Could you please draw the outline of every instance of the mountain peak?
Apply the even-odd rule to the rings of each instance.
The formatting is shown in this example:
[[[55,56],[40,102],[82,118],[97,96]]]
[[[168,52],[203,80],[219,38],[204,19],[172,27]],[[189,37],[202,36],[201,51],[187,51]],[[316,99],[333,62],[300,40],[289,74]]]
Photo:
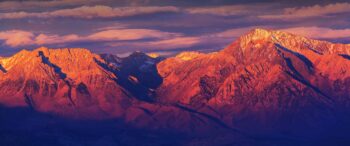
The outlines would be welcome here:
[[[192,60],[193,59],[202,56],[200,55],[204,55],[202,53],[194,51],[190,51],[186,52],[183,52],[177,55],[176,54],[176,58],[178,58],[184,61]]]
[[[294,35],[289,33],[276,30],[272,30],[260,28],[255,28],[245,35],[241,37],[249,40],[267,40],[275,40],[277,38],[286,37],[284,36],[293,37],[302,37],[300,36]]]
[[[276,35],[276,31],[268,30],[266,29],[256,28],[254,29],[253,29],[246,34],[241,36],[241,37],[237,40],[232,44],[238,43],[241,49],[242,47],[243,51],[245,47],[246,48],[252,44],[258,44],[266,42],[270,42],[274,41],[274,39]]]
[[[73,52],[85,54],[86,53],[91,54],[91,51],[87,49],[83,48],[62,48],[52,49],[45,47],[40,47],[36,49],[31,52],[38,52],[40,51],[46,53],[62,52]]]
[[[236,52],[238,47],[243,52],[248,49],[265,49],[272,48],[267,46],[273,46],[277,44],[284,47],[296,52],[300,52],[302,50],[311,50],[320,54],[328,52],[332,52],[332,48],[333,49],[337,46],[337,51],[342,53],[345,49],[339,49],[339,44],[333,44],[329,42],[318,40],[311,39],[306,37],[297,35],[287,32],[276,30],[272,30],[259,28],[255,28],[250,31],[246,34],[239,37],[239,39],[232,43],[229,47],[225,49],[225,53]],[[340,45],[341,47],[345,45]]]
[[[160,57],[160,54],[156,53],[147,53],[148,56],[152,58],[156,58]]]
[[[62,48],[52,49],[44,47],[40,47],[30,52],[32,55],[36,56],[41,53],[42,55],[47,56],[52,56],[65,58],[69,57],[80,58],[92,58],[96,55],[89,50],[84,48]]]
[[[272,39],[285,38],[287,39],[292,38],[305,39],[303,40],[308,39],[308,38],[287,32],[282,31],[278,30],[265,29],[261,28],[255,28],[248,32],[247,34],[242,36],[242,37],[247,38],[256,39],[254,40],[263,39]]]
[[[260,35],[258,34],[262,35],[260,34],[268,35],[266,34],[271,34],[272,30],[261,28],[256,28],[252,29],[250,33],[255,33],[253,34]]]
[[[247,36],[254,37],[259,37],[266,38],[270,36],[272,36],[270,35],[274,32],[271,30],[259,28],[255,28],[248,32]]]

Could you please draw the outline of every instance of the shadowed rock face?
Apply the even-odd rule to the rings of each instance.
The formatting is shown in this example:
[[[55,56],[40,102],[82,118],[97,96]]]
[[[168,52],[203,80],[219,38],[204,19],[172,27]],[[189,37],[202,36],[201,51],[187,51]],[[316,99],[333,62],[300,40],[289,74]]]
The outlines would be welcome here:
[[[321,41],[313,40],[283,32],[259,29],[255,29],[240,38],[221,51],[207,54],[196,52],[185,52],[173,57],[165,59],[151,57],[139,52],[134,53],[128,57],[124,58],[106,54],[100,55],[92,53],[85,49],[55,49],[39,48],[33,51],[24,50],[11,57],[0,59],[0,102],[7,106],[16,106],[27,107],[35,111],[57,114],[66,118],[83,119],[104,119],[115,118],[132,127],[164,131],[178,132],[201,137],[200,141],[190,141],[192,145],[212,142],[203,140],[203,137],[213,138],[214,135],[221,135],[230,144],[237,142],[228,139],[236,139],[256,142],[262,139],[274,141],[302,141],[310,139],[314,142],[329,136],[341,139],[347,138],[345,133],[349,130],[349,105],[350,77],[349,45],[337,44]]]

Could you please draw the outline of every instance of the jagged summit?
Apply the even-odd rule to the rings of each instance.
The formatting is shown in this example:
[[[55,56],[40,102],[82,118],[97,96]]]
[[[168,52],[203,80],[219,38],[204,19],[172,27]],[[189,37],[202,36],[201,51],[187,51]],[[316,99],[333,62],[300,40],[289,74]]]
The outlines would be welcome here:
[[[174,57],[182,60],[185,61],[186,61],[194,59],[201,56],[202,55],[204,54],[199,52],[193,51],[187,51],[185,52],[180,53]]]
[[[275,30],[257,28],[250,31],[246,34],[240,37],[221,52],[232,54],[244,54],[249,55],[252,50],[262,49],[268,52],[272,50],[265,50],[268,49],[273,49],[274,47],[278,47],[289,48],[287,49],[294,52],[301,53],[311,51],[317,54],[349,54],[348,49],[350,45],[346,44],[342,44],[332,43],[326,41],[316,40],[286,32]]]
[[[39,64],[44,63],[48,61],[51,63],[61,67],[62,70],[73,76],[75,76],[80,72],[84,70],[91,69],[96,60],[101,60],[100,55],[93,54],[90,50],[82,48],[72,48],[54,49],[50,49],[45,47],[41,47],[31,51],[27,50],[23,50],[17,53],[10,57],[5,58],[1,60],[2,64],[5,69],[9,71],[15,66],[21,65],[26,66],[26,69],[30,69],[35,66]]]
[[[244,44],[247,44],[251,42],[258,43],[267,43],[271,42],[276,43],[282,43],[285,41],[300,41],[302,42],[312,40],[301,36],[295,35],[291,33],[275,30],[258,28],[254,28],[256,29],[253,29],[246,34],[241,36],[237,41],[239,41]]]
[[[40,52],[48,56],[52,55],[57,56],[62,55],[62,57],[67,56],[76,55],[73,57],[80,57],[78,56],[85,57],[88,55],[92,55],[93,54],[90,50],[83,48],[64,48],[50,49],[46,47],[39,47],[39,48],[32,50],[30,50],[24,49],[13,55],[9,57],[3,58],[1,59],[6,60],[17,59],[23,57],[27,57],[31,56],[33,57],[38,56],[39,51]]]
[[[5,73],[0,74],[0,97],[2,97],[2,101],[12,101],[7,105],[28,105],[39,111],[52,112],[68,116],[83,116],[90,112],[93,117],[103,116],[99,112],[112,110],[119,108],[117,102],[122,99],[126,95],[121,91],[122,89],[115,80],[118,79],[112,69],[108,68],[105,59],[98,55],[93,53],[87,49],[79,48],[50,49],[45,47],[41,47],[31,51],[23,50],[12,56],[1,60],[1,64]],[[81,113],[67,112],[74,109],[79,109]],[[112,98],[108,103],[105,101],[107,97]],[[55,107],[60,105],[62,108]]]
[[[300,39],[305,38],[303,39],[307,39],[305,37],[297,35],[287,32],[276,30],[270,29],[257,28],[253,29],[246,34],[241,37],[247,38],[254,39],[252,40],[265,39],[273,39],[285,37],[296,37]]]
[[[254,28],[256,29],[253,29],[246,34],[246,36],[252,37],[255,38],[266,38],[271,37],[271,34],[273,34],[273,31],[271,30],[259,28]]]
[[[58,48],[52,49],[45,47],[41,47],[36,49],[32,51],[29,52],[35,52],[33,53],[39,52],[43,52],[44,54],[48,54],[53,53],[53,54],[70,55],[80,55],[85,56],[89,54],[91,54],[93,53],[89,50],[85,48]]]
[[[124,113],[122,107],[128,107],[131,99],[125,97],[132,96],[141,100],[150,99],[152,90],[148,88],[155,88],[161,83],[161,79],[157,74],[155,63],[161,61],[161,59],[152,58],[141,52],[135,52],[128,57],[122,58],[109,54],[96,54],[87,49],[81,48],[73,48],[51,49],[45,47],[41,47],[30,51],[28,50],[23,50],[9,57],[0,60],[0,103],[6,103],[10,106],[29,106],[39,111],[56,113],[64,116],[77,117],[91,116],[93,118],[115,116]],[[129,78],[139,81],[140,82],[131,82]]]
[[[148,56],[152,58],[157,58],[161,56],[160,54],[156,53],[147,53]]]
[[[9,106],[27,106],[39,111],[72,117],[76,116],[114,118],[119,118],[138,126],[154,127],[160,129],[167,128],[192,130],[201,129],[196,126],[212,127],[216,130],[218,126],[227,129],[243,129],[246,133],[263,132],[262,127],[269,130],[298,132],[298,128],[304,130],[299,125],[315,127],[312,131],[325,127],[318,122],[330,120],[335,115],[334,111],[344,109],[350,110],[349,104],[350,76],[349,45],[335,44],[328,42],[314,40],[284,32],[264,29],[254,29],[236,40],[225,49],[215,53],[184,52],[164,60],[159,58],[153,58],[141,52],[136,52],[125,58],[120,58],[115,55],[105,54],[95,54],[86,49],[50,49],[43,47],[32,51],[24,50],[10,57],[0,59],[0,103]],[[296,121],[302,123],[292,123]]]
[[[268,95],[263,92],[269,89],[273,89],[277,86],[295,86],[312,91],[306,94],[319,94],[320,98],[325,101],[329,98],[328,91],[321,91],[315,84],[323,84],[319,82],[325,78],[337,79],[350,77],[350,73],[345,70],[349,64],[348,59],[350,46],[342,44],[335,44],[324,41],[315,40],[285,32],[258,28],[251,31],[239,38],[226,48],[214,54],[204,54],[197,59],[189,59],[185,63],[175,59],[182,54],[166,60],[158,64],[159,72],[165,79],[163,85],[159,88],[160,94],[167,95],[163,98],[184,102],[187,104],[198,102],[199,99],[218,98],[215,102],[222,102],[225,104],[231,100],[240,100],[233,97],[248,96],[250,94],[255,96]],[[298,82],[285,85],[274,85],[283,82],[289,82],[289,80]],[[185,84],[191,85],[191,88],[184,87]],[[316,83],[310,83],[315,80],[319,81]],[[280,96],[276,94],[276,100]],[[176,89],[181,89],[178,93]],[[306,95],[297,95],[301,97]],[[192,56],[191,52],[190,55],[183,56]],[[322,76],[318,76],[321,72]],[[261,94],[256,93],[261,92]]]

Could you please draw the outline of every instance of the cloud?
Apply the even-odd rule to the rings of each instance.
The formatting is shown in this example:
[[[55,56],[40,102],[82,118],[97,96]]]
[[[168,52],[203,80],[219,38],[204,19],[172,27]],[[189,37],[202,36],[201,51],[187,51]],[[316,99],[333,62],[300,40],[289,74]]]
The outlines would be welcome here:
[[[167,51],[171,50],[173,51],[177,49],[184,49],[188,48],[197,47],[209,49],[213,49],[214,50],[221,47],[225,47],[222,44],[226,45],[231,42],[235,39],[255,28],[255,27],[251,26],[253,27],[247,27],[230,29],[220,32],[204,34],[200,35],[190,36],[186,36],[182,34],[178,34],[178,35],[166,38],[161,38],[161,37],[157,40],[146,41],[130,42],[116,42],[108,43],[107,45],[112,47],[125,48],[137,48],[155,50]],[[216,48],[211,48],[214,47]]]
[[[177,12],[180,10],[176,7],[170,6],[152,6],[130,7],[117,7],[113,8],[108,6],[98,5],[96,6],[83,6],[75,8],[69,9],[65,9],[57,10],[49,12],[18,12],[4,13],[0,13],[0,19],[16,19],[32,17],[41,18],[64,17],[84,18],[88,19],[95,18],[104,18],[121,17],[125,17],[139,15],[158,13],[165,12]]]
[[[84,5],[91,4],[98,4],[96,3],[103,1],[107,1],[105,0],[59,0],[41,1],[31,1],[27,0],[29,1],[6,1],[0,2],[0,10],[17,10],[21,9],[21,10],[25,9],[29,9],[48,8],[54,7],[71,6],[78,6],[84,4]]]
[[[150,41],[149,46],[152,46],[154,48],[166,48],[164,49],[171,48],[183,48],[190,47],[201,42],[201,39],[198,37],[179,37],[175,38],[163,40],[151,42]]]
[[[179,33],[166,32],[150,29],[112,29],[110,30],[106,30],[100,31],[84,36],[75,34],[61,35],[52,34],[36,33],[32,33],[34,32],[20,30],[0,31],[0,40],[3,40],[5,45],[13,47],[33,45],[61,44],[76,42],[80,42],[87,41],[91,42],[126,41],[130,41],[146,39],[160,39],[175,38],[183,35]]]
[[[312,27],[295,27],[278,29],[279,31],[292,33],[293,34],[299,35],[310,38],[317,39],[326,39],[326,40],[350,38],[350,29],[335,29],[324,27],[310,26]],[[256,28],[260,28],[273,29],[272,27],[264,26],[254,26],[250,27],[246,27],[230,29],[226,30],[222,32],[215,33],[210,35],[211,38],[224,39],[229,39],[234,40],[232,39],[237,38],[247,33],[253,29]]]
[[[3,40],[5,45],[12,47],[24,46],[35,45],[39,45],[52,44],[63,43],[72,42],[82,39],[77,35],[66,35],[62,36],[56,35],[52,35],[40,34],[36,35],[32,32],[20,30],[11,30],[9,31],[4,31],[0,32],[0,40]]]
[[[207,14],[223,16],[232,16],[237,15],[252,14],[258,12],[259,9],[261,11],[267,9],[270,7],[272,7],[272,5],[258,4],[260,5],[254,4],[256,5],[232,5],[224,6],[206,7],[197,7],[185,9],[187,10],[185,11],[191,14]]]
[[[334,29],[321,27],[317,27],[313,26],[315,27],[297,27],[291,28],[281,29],[281,31],[289,32],[295,34],[311,38],[318,39],[335,39],[350,38],[350,29]]]
[[[200,48],[211,47],[223,47],[222,44],[226,45],[241,36],[253,29],[255,27],[247,27],[228,29],[224,31],[192,36],[187,36],[181,33],[166,32],[150,29],[131,29],[123,28],[97,31],[93,33],[85,35],[71,34],[63,35],[29,32],[31,31],[18,30],[0,31],[0,39],[3,43],[1,44],[12,47],[51,45],[51,44],[62,45],[68,45],[72,43],[78,43],[89,42],[100,43],[100,45],[114,47],[122,49],[132,48],[155,50],[172,50],[198,47],[203,46]],[[350,37],[350,29],[335,29],[323,27],[294,27],[281,29],[279,30],[316,39],[345,39]]]
[[[216,33],[212,35],[211,36],[211,37],[226,38],[231,39],[239,37],[247,33],[251,30],[255,28],[260,27],[261,26],[250,26],[252,27],[247,27],[237,28],[229,29],[222,32]]]
[[[300,18],[319,17],[326,16],[334,14],[346,13],[350,12],[350,3],[335,3],[333,4],[329,4],[324,6],[316,5],[307,7],[303,7],[285,8],[283,14],[263,15],[259,16],[260,18],[271,19],[296,19]]]
[[[124,43],[126,42],[113,42],[108,44],[108,46],[114,47],[127,48],[139,48],[155,50],[154,49],[166,50],[173,49],[186,48],[194,46],[200,44],[202,40],[201,39],[200,37],[194,37],[180,36],[176,36],[178,37],[171,38],[154,40],[150,41],[130,42]]]
[[[0,32],[0,40],[3,40],[5,45],[7,45],[13,47],[19,46],[22,45],[29,45],[33,43],[33,40],[34,34],[30,32],[18,30],[13,30],[9,31],[4,31]]]
[[[115,23],[110,24],[107,26],[94,29],[94,31],[102,31],[109,30],[118,29],[122,29],[127,28],[127,25],[122,23],[117,22],[113,22]]]
[[[148,29],[115,29],[111,30],[107,30],[99,32],[92,34],[87,37],[88,40],[135,40],[149,38],[163,38],[176,37],[182,35],[178,33],[176,33],[164,32],[156,30]]]
[[[224,16],[250,15],[262,12],[268,10],[274,6],[273,4],[265,5],[267,4],[252,4],[250,5],[230,5],[224,6],[202,7],[195,7],[183,8],[172,6],[136,6],[116,7],[112,7],[104,5],[86,6],[87,5],[74,8],[53,10],[54,11],[32,12],[18,11],[18,10],[14,12],[0,13],[0,19],[18,19],[31,17],[38,18],[64,17],[85,18],[85,19],[98,18],[103,18],[124,17],[140,15],[147,14],[162,13],[173,12],[171,13],[181,12],[191,14],[204,14]],[[77,3],[83,1],[85,0],[77,0]]]
[[[34,42],[34,44],[41,45],[49,44],[53,44],[66,43],[78,41],[83,39],[81,38],[77,35],[73,34],[60,36],[58,35],[52,35],[40,34],[33,40]]]
[[[232,15],[236,15],[241,14],[247,11],[246,6],[242,5],[236,5],[232,6],[226,6],[216,7],[198,8],[191,8],[187,9],[187,13],[188,12],[192,14],[204,14],[221,15],[225,16]]]

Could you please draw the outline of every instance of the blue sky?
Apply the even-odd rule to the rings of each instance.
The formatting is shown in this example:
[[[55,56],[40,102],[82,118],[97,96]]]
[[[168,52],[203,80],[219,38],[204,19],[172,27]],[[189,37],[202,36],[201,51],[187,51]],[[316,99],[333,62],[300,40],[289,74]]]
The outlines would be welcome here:
[[[268,0],[264,1],[248,0],[158,0],[57,0],[53,1],[45,0],[40,1],[31,0],[27,1],[0,1],[0,55],[5,56],[10,55],[22,49],[34,49],[41,46],[52,48],[67,48],[76,47],[87,48],[97,53],[106,53],[123,54],[135,51],[152,52],[157,52],[165,55],[172,54],[185,50],[210,51],[221,49],[241,35],[256,27],[281,30],[298,34],[312,38],[345,43],[350,42],[350,4],[345,1],[281,0]]]

